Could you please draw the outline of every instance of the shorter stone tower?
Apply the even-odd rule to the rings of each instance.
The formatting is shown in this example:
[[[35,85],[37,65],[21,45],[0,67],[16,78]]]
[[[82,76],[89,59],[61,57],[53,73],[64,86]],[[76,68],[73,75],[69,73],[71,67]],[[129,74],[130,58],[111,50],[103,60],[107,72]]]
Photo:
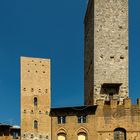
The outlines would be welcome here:
[[[50,77],[50,60],[48,59],[33,58],[25,57],[21,57],[21,139],[24,140],[32,140],[30,139],[39,140],[39,139],[46,140],[50,140],[51,138],[51,119],[49,115],[50,111],[51,100],[50,93],[51,86]]]
[[[107,102],[113,99],[117,99],[119,103],[123,102],[123,98],[124,99],[128,97],[128,0],[89,0],[84,23],[85,25],[85,49],[84,54],[85,52],[84,63],[84,70],[85,92],[84,90],[85,96],[85,104],[89,105],[96,104],[97,99],[102,99]]]

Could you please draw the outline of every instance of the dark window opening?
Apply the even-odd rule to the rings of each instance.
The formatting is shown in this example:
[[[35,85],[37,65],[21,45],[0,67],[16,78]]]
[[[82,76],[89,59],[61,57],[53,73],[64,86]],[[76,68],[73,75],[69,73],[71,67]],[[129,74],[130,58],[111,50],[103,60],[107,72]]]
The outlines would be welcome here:
[[[126,130],[122,128],[118,128],[114,130],[114,140],[126,140]]]
[[[66,123],[66,117],[64,116],[58,116],[58,124],[62,124]]]
[[[108,84],[106,83],[102,85],[101,88],[100,94],[101,92],[101,94],[105,94],[108,95],[106,99],[107,100],[111,101],[109,100],[113,99],[114,94],[115,95],[118,95],[119,93],[120,88],[121,84]]]
[[[34,129],[38,129],[38,121],[36,119],[34,122]]]
[[[86,123],[87,119],[86,121],[86,116],[78,116],[78,123]]]
[[[13,139],[18,139],[19,135],[19,133],[18,132],[14,132],[12,133]]]
[[[38,100],[36,96],[34,99],[34,106],[37,106],[38,104]]]

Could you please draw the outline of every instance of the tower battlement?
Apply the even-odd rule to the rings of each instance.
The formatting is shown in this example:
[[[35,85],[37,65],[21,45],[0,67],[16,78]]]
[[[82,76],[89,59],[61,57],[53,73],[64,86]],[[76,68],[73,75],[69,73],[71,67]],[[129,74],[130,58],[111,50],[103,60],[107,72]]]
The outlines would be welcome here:
[[[137,108],[135,109],[140,109],[140,98],[137,99],[137,104],[132,104],[132,102],[130,98],[126,98],[128,99],[124,99],[122,103],[121,101],[121,105],[118,100],[114,99],[113,99],[108,102],[106,102],[102,99],[97,100],[97,106],[100,108],[106,108],[115,109],[119,108],[124,109],[132,109]]]

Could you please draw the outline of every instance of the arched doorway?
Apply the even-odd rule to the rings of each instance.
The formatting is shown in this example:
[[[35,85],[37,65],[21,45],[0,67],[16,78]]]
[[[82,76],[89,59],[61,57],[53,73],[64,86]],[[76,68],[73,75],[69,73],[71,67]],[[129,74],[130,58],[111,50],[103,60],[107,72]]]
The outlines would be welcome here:
[[[66,140],[66,134],[62,133],[58,134],[58,140]]]
[[[78,140],[87,140],[87,136],[86,133],[79,133],[78,136]]]

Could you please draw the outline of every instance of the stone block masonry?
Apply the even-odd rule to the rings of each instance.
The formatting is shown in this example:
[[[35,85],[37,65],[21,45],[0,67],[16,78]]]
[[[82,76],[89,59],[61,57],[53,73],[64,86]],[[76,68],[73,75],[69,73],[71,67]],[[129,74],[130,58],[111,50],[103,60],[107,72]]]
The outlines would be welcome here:
[[[96,104],[96,100],[103,99],[108,102],[111,98],[116,99],[122,103],[124,99],[128,97],[128,0],[91,0],[88,5],[87,12],[85,18],[85,104]]]

